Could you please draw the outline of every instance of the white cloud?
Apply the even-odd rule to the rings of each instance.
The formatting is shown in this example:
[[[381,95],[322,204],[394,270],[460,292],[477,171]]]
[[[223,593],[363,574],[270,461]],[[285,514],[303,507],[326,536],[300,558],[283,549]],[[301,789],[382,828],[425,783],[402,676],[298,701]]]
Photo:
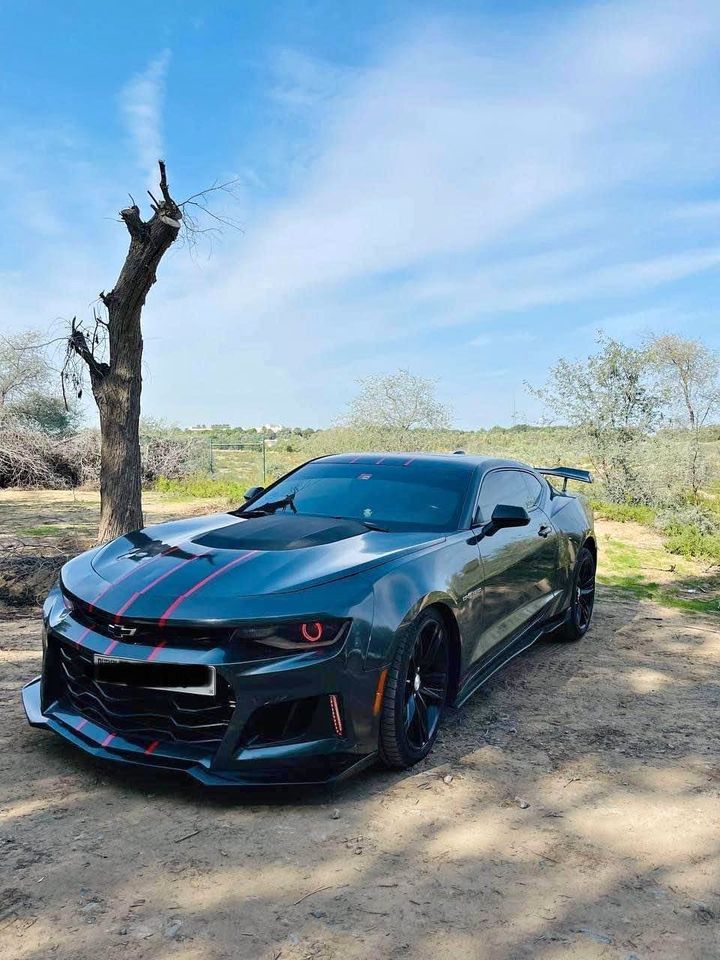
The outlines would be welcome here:
[[[162,125],[162,113],[165,91],[165,82],[170,59],[170,50],[164,50],[159,56],[152,60],[146,69],[132,78],[123,88],[119,96],[119,105],[126,127],[134,145],[138,163],[144,172],[151,190],[157,183],[157,161],[164,156]]]
[[[336,98],[347,81],[351,71],[290,48],[283,48],[276,51],[271,60],[273,79],[269,92],[270,96],[284,106],[299,110],[317,107],[319,103]]]
[[[285,196],[248,219],[243,237],[230,242],[202,274],[173,278],[174,298],[158,307],[163,350],[175,351],[181,368],[188,351],[173,345],[178,316],[203,314],[204,343],[227,344],[229,326],[243,332],[244,393],[256,377],[267,410],[269,380],[253,370],[271,358],[277,372],[270,395],[298,397],[291,369],[322,362],[322,384],[300,394],[299,403],[319,419],[340,405],[364,369],[402,365],[412,349],[418,371],[457,379],[447,352],[413,340],[466,323],[479,338],[478,324],[500,314],[585,303],[636,296],[720,265],[711,235],[675,235],[666,212],[686,190],[707,177],[708,157],[717,155],[717,78],[698,102],[698,81],[720,39],[720,8],[694,1],[661,3],[638,0],[583,9],[562,26],[513,38],[496,34],[491,20],[428,22],[374,59],[374,65],[338,77],[336,95],[326,97],[327,65],[284,58],[292,109],[309,112],[313,140],[302,147],[313,159]],[[219,359],[211,350],[204,362],[208,378]],[[273,96],[278,94],[276,60],[273,65]]]
[[[410,365],[421,374],[441,377],[449,400],[458,411],[473,388],[479,353],[467,345],[487,346],[506,321],[512,364],[544,348],[555,311],[574,305],[579,316],[564,320],[580,336],[609,318],[624,318],[662,305],[639,302],[670,285],[717,273],[715,164],[720,151],[720,81],[713,60],[720,41],[720,6],[707,0],[624,0],[614,3],[573,5],[512,35],[497,29],[491,16],[416,21],[375,50],[367,66],[333,64],[290,50],[271,53],[266,79],[269,138],[279,154],[295,161],[278,184],[278,167],[260,150],[217,159],[218,169],[253,168],[259,178],[246,184],[243,234],[226,233],[209,263],[192,263],[176,248],[163,263],[144,315],[148,376],[144,409],[183,420],[332,421],[360,375]],[[37,316],[38,309],[84,295],[78,310],[114,278],[126,236],[98,220],[93,237],[110,235],[115,248],[95,254],[77,239],[52,256],[52,269],[42,273],[42,298],[31,270],[14,280],[7,316]],[[166,52],[124,87],[119,101],[141,168],[152,181],[162,148],[162,107],[168,60]],[[40,198],[31,199],[39,231],[58,228]],[[123,199],[129,185],[126,171],[103,194],[105,203]],[[539,332],[538,343],[511,339],[518,326]],[[202,383],[202,392],[177,393],[177,382]],[[188,191],[202,187],[209,177],[206,169]],[[302,370],[324,371],[304,381]],[[615,325],[634,329],[635,322],[622,319]],[[488,404],[506,385],[498,382]],[[521,382],[522,370],[506,380]]]
[[[311,307],[318,319],[349,299],[357,311],[365,301],[371,326],[375,287],[397,290],[397,317],[385,317],[384,332],[407,321],[402,308],[435,298],[434,320],[439,326],[477,311],[517,309],[656,285],[715,264],[714,251],[673,251],[661,256],[641,256],[625,242],[631,219],[648,215],[645,183],[681,166],[686,175],[705,163],[703,151],[715,138],[704,117],[687,117],[686,70],[709,55],[720,37],[720,11],[709,14],[701,3],[652,4],[636,2],[602,6],[554,34],[497,45],[489,23],[475,22],[467,33],[430,24],[352,81],[324,112],[323,133],[315,147],[316,161],[296,193],[261,220],[249,223],[243,244],[228,252],[226,280],[218,279],[213,292],[220,308],[234,308],[259,329],[274,320],[288,326]],[[539,259],[533,271],[529,257],[515,276],[516,252],[537,242],[550,221],[566,219],[565,245],[552,254],[565,268],[549,275]],[[573,235],[572,218],[606,214],[625,192],[628,196],[612,222],[591,239],[600,254],[586,271],[574,271],[579,249],[588,239]],[[679,125],[694,138],[693,150],[670,160]]]

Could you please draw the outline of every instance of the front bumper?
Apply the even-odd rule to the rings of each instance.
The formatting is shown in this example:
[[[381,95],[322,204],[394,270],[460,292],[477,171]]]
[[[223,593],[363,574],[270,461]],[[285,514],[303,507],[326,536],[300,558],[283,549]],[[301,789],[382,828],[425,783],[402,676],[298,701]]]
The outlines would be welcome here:
[[[135,741],[116,734],[78,714],[58,706],[44,713],[41,706],[41,676],[22,687],[22,702],[29,724],[34,727],[53,731],[78,748],[98,759],[155,770],[182,773],[208,787],[254,787],[315,786],[340,782],[375,762],[376,753],[361,755],[337,751],[308,756],[302,749],[287,749],[285,756],[274,764],[270,758],[246,757],[244,763],[233,768],[218,768],[211,755],[192,758],[166,744],[147,755],[147,748]]]
[[[380,666],[364,669],[370,623],[359,616],[338,649],[315,650],[307,654],[250,661],[240,659],[237,650],[224,646],[197,648],[170,641],[154,647],[132,642],[108,641],[108,637],[86,627],[58,608],[52,596],[45,608],[47,632],[42,675],[22,689],[23,706],[31,726],[52,730],[85,752],[101,759],[158,770],[179,771],[208,786],[271,786],[333,783],[374,762],[379,730],[374,701],[380,674]],[[205,665],[216,671],[217,691],[212,697],[98,683],[93,674],[94,657],[111,657],[140,662]],[[277,717],[295,716],[293,724],[285,722],[279,737]]]

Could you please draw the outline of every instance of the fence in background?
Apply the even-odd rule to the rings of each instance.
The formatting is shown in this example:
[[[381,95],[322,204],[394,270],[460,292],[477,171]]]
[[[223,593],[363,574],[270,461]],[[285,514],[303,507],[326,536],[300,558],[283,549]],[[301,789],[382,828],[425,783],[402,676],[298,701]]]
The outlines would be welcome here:
[[[214,475],[216,472],[217,462],[216,453],[219,451],[257,451],[261,453],[262,463],[262,475],[263,485],[266,481],[267,467],[267,446],[265,437],[260,438],[256,441],[251,441],[236,443],[222,443],[214,441],[212,437],[209,440],[209,472]]]

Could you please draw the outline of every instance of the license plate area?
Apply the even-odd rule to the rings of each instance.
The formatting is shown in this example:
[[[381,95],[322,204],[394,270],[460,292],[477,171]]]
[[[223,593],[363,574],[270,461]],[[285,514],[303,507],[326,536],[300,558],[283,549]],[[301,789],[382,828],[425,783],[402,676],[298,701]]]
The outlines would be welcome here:
[[[197,664],[178,664],[135,661],[96,655],[93,664],[94,679],[99,682],[116,684],[128,687],[210,696],[214,696],[216,691],[215,668],[207,665]]]

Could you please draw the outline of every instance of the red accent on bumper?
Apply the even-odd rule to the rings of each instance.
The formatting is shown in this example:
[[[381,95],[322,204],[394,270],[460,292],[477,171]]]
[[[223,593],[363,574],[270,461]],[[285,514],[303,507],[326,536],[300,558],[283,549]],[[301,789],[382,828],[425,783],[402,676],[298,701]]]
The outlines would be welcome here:
[[[336,694],[331,694],[329,696],[333,725],[335,732],[338,737],[342,737],[344,730],[340,711],[339,700]]]

